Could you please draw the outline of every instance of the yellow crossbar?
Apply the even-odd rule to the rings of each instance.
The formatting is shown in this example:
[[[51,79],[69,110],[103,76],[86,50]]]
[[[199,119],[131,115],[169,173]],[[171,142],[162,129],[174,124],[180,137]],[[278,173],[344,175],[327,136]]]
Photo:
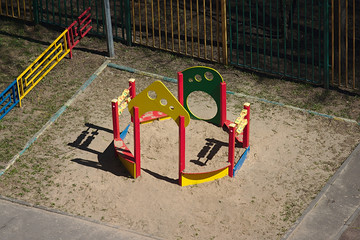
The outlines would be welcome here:
[[[40,81],[42,79],[70,52],[70,50],[67,45],[67,41],[66,36],[68,30],[65,30],[40,56],[17,77],[17,81],[20,101],[19,102],[21,108],[21,101]]]

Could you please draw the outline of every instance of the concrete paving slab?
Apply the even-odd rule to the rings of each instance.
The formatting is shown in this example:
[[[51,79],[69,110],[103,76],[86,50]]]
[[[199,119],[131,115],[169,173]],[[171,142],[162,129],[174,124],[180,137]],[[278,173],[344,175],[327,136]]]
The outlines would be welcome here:
[[[66,240],[70,239],[75,240],[96,240],[100,239],[113,240],[140,240],[160,239],[153,237],[144,235],[94,222],[68,215],[65,213],[51,211],[27,205],[15,203],[7,200],[2,197],[0,200],[0,240],[46,240],[50,239],[55,240]]]
[[[328,182],[318,195],[312,202],[292,228],[286,233],[283,239],[293,240],[308,239],[324,240],[339,239],[349,225],[349,219],[351,219],[360,206],[360,179],[359,175],[360,171],[360,143],[331,179]],[[356,238],[347,238],[346,240],[360,239],[360,235],[357,235]],[[348,235],[359,234],[355,230]]]

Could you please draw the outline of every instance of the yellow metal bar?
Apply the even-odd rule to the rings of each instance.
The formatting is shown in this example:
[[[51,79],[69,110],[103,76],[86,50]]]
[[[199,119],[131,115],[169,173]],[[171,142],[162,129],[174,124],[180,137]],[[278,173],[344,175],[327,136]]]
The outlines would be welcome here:
[[[180,20],[179,5],[179,0],[177,0],[177,21],[178,29],[177,27],[178,33],[178,53],[182,52],[181,51],[180,36],[181,35],[180,30]]]
[[[20,4],[19,0],[17,0],[18,14],[18,18],[20,18],[20,12],[21,14],[20,9]]]
[[[139,20],[139,24],[140,38],[140,45],[142,42],[142,28],[141,13],[141,0],[139,0],[138,5]]]
[[[158,3],[158,20],[159,36],[159,47],[161,50],[161,23],[160,8],[160,0],[158,0],[157,5]]]
[[[226,14],[226,0],[221,0],[222,2],[221,6],[222,22],[222,42],[223,58],[223,62],[226,66],[228,64],[227,53],[227,31]]]
[[[14,11],[13,0],[9,0],[11,1],[11,5],[12,17],[16,17],[14,15]]]
[[[196,0],[196,8],[197,24],[197,30],[198,46],[198,57],[200,57],[200,39],[199,32],[200,34],[199,23],[199,4],[198,0]]]
[[[71,51],[68,48],[66,40],[66,36],[67,30],[66,30],[37,58],[23,73],[21,73],[17,78],[17,82],[19,91],[20,107],[21,105],[21,100],[33,89],[42,78],[44,78],[47,73]],[[45,65],[44,63],[53,55],[54,55]],[[57,42],[62,39],[65,43],[59,43]],[[31,75],[36,72],[36,73],[32,78]],[[24,90],[24,82],[26,88]],[[37,62],[41,60],[40,64]],[[31,78],[28,82],[28,80],[31,76]],[[42,67],[39,71],[37,70]],[[52,62],[53,64],[49,66]],[[31,84],[30,88],[28,86]]]
[[[136,24],[135,20],[136,22],[135,17],[135,4],[134,0],[132,0],[132,16],[133,30],[132,28],[133,34],[133,41],[137,42],[136,41],[136,30],[135,28]],[[140,23],[139,24],[140,26]]]
[[[154,13],[153,0],[151,0],[151,10],[152,26],[152,46],[155,47],[155,32],[154,25],[155,27],[154,22]]]
[[[166,4],[166,0],[164,0],[164,22],[165,38],[165,49],[168,49],[168,45],[167,42],[168,44],[167,35],[167,13]]]
[[[173,21],[173,7],[172,0],[170,0],[170,8],[171,24],[171,28],[172,44],[172,51],[174,51],[174,36]]]
[[[206,60],[207,56],[206,41],[207,41],[206,28],[206,9],[205,0],[203,0],[203,17],[204,31],[203,29],[204,33],[204,57]]]
[[[193,16],[192,7],[193,3],[192,5],[192,0],[190,0],[190,16],[191,20],[190,18],[191,22],[191,41],[192,55],[194,58],[194,46],[193,31]]]
[[[26,72],[34,66],[47,52],[50,49],[54,46],[56,42],[60,40],[67,32],[67,30],[65,30],[49,47],[31,64],[28,68],[26,68],[22,74],[20,74],[18,78],[20,78],[24,76]]]
[[[145,21],[146,35],[146,45],[148,45],[148,23],[147,8],[147,0],[145,0]]]
[[[184,29],[185,33],[184,32],[185,39],[185,54],[186,56],[188,51],[187,48],[187,26],[186,11],[186,0],[183,1],[184,7],[184,27],[185,31]]]

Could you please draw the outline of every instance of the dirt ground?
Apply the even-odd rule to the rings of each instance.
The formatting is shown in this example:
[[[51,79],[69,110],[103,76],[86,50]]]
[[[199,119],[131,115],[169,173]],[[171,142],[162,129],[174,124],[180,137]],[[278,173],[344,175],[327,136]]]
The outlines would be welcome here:
[[[178,169],[178,129],[174,121],[168,120],[141,125],[142,173],[140,178],[132,180],[114,155],[111,112],[111,100],[119,96],[123,89],[127,87],[129,78],[137,79],[137,93],[157,79],[112,69],[108,67],[100,75],[55,123],[18,161],[3,178],[0,184],[1,194],[19,198],[33,203],[51,207],[166,239],[232,239],[236,236],[242,239],[278,239],[292,224],[345,159],[360,140],[359,126],[311,115],[301,112],[243,98],[228,94],[227,116],[229,120],[234,120],[241,110],[244,102],[251,102],[251,134],[250,138],[251,152],[235,178],[227,177],[211,182],[193,186],[181,187],[176,184]],[[191,171],[209,170],[227,163],[227,134],[217,127],[202,121],[192,120],[186,131],[186,170]],[[200,166],[205,162],[208,155],[199,158],[199,153],[209,141],[220,147],[204,168]],[[208,99],[195,95],[193,101],[198,103],[195,111],[197,115],[204,114],[214,107]],[[130,122],[127,112],[121,118],[121,130]],[[176,95],[176,84],[164,82],[172,92]],[[126,139],[131,146],[131,129]],[[5,184],[15,178],[17,183]]]

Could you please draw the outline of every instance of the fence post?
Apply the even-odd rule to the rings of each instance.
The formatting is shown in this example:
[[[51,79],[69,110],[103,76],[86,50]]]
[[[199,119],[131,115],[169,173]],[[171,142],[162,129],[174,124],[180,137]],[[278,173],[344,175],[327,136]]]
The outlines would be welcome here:
[[[38,0],[33,0],[33,16],[35,24],[38,24],[39,23],[38,8]]]
[[[222,31],[222,38],[223,56],[223,62],[226,66],[228,64],[228,60],[227,43],[227,24],[226,7],[226,0],[221,0],[221,13]]]
[[[126,41],[128,46],[131,46],[132,44],[131,24],[131,16],[130,11],[131,13],[130,4],[130,0],[124,0],[125,2],[125,18],[126,36]]]
[[[115,56],[114,50],[114,46],[112,30],[111,17],[109,0],[104,0],[105,24],[105,28],[107,40],[107,45],[109,57],[111,57],[111,58]]]
[[[330,58],[329,49],[329,5],[328,0],[324,0],[324,87],[325,89],[329,89],[329,56]]]

